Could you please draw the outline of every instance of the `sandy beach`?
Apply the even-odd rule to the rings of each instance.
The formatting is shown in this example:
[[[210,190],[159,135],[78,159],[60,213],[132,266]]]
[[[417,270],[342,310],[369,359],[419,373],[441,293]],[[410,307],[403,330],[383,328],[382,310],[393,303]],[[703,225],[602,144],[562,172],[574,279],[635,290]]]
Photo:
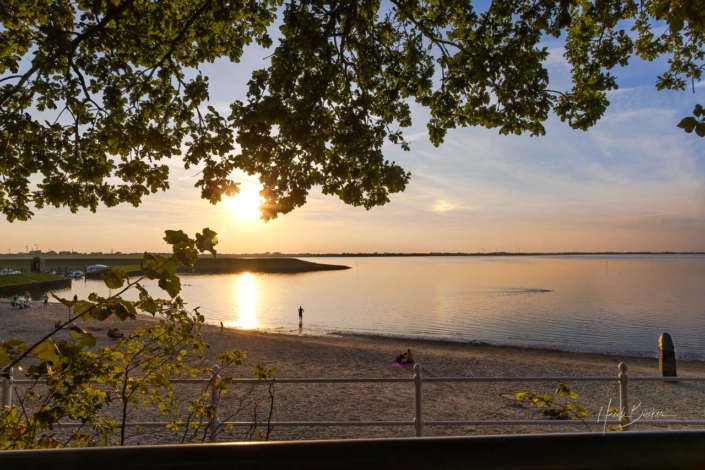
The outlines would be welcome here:
[[[251,367],[258,363],[278,369],[276,378],[411,377],[413,371],[390,367],[397,352],[410,348],[428,376],[615,376],[614,383],[566,382],[569,387],[581,395],[577,401],[590,411],[590,419],[598,419],[601,410],[603,419],[607,407],[618,403],[617,373],[619,361],[627,362],[631,376],[658,376],[658,359],[626,357],[470,344],[360,337],[306,336],[305,324],[300,335],[284,335],[206,326],[203,331],[204,339],[211,345],[200,365],[212,366],[216,353],[235,348],[247,351],[248,357],[244,366],[231,370],[231,376],[249,377]],[[275,404],[273,421],[324,421],[413,420],[413,386],[409,383],[353,384],[275,384]],[[424,411],[426,420],[488,420],[543,419],[542,411],[511,399],[511,394],[522,391],[551,393],[557,385],[555,382],[424,383]],[[705,420],[705,383],[675,383],[631,382],[629,399],[637,414],[653,411],[652,418]],[[15,337],[27,341],[37,340],[49,331],[57,319],[67,319],[67,308],[58,304],[24,310],[12,310],[5,301],[0,306],[0,341]],[[271,439],[311,439],[413,436],[413,427],[311,427],[274,427]],[[426,426],[425,435],[465,435],[573,431],[587,431],[585,426],[471,426]],[[705,362],[678,361],[678,373],[682,376],[705,376]],[[96,336],[99,346],[108,344],[106,323],[88,322],[80,325]],[[130,443],[173,442],[171,433],[149,430],[149,438],[138,436]],[[238,386],[222,398],[221,415],[227,415],[237,403]],[[141,317],[134,321],[109,323],[126,333],[149,320]],[[221,441],[241,439],[245,431],[237,429],[222,433]],[[652,421],[638,429],[665,429]],[[150,419],[163,420],[162,416],[156,415]]]

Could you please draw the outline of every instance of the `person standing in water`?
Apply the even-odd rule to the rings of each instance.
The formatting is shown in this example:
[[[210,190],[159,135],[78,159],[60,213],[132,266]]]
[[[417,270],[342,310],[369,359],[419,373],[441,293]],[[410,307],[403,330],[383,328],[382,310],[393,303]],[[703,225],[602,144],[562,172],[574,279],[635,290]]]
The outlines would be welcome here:
[[[299,321],[300,325],[302,324],[302,320],[304,309],[300,306],[298,310],[299,316]]]

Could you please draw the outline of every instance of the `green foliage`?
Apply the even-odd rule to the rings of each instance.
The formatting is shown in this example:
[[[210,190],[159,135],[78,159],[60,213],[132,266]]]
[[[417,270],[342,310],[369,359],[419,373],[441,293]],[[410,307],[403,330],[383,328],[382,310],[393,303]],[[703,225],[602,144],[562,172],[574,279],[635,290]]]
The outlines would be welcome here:
[[[563,384],[559,384],[555,392],[558,397],[563,398],[563,400],[551,395],[545,395],[528,392],[520,392],[515,394],[517,401],[527,402],[538,408],[546,408],[544,415],[551,419],[561,419],[566,420],[578,419],[584,421],[588,416],[588,411],[583,407],[573,401],[579,398],[579,395]]]
[[[165,239],[173,248],[170,258],[145,253],[146,274],[132,281],[124,269],[118,267],[102,275],[105,283],[110,289],[121,289],[113,296],[105,298],[92,293],[87,301],[58,300],[73,310],[73,316],[32,346],[16,339],[0,342],[0,369],[5,377],[13,367],[24,371],[27,378],[37,380],[36,384],[22,391],[15,388],[18,407],[0,409],[0,449],[24,449],[125,444],[128,440],[125,423],[136,413],[147,408],[156,409],[168,419],[168,427],[184,442],[203,442],[221,429],[221,425],[214,425],[215,409],[210,387],[206,387],[185,407],[179,406],[170,378],[207,378],[221,395],[228,392],[232,379],[213,378],[213,371],[187,365],[188,357],[200,358],[208,346],[199,334],[206,318],[195,309],[190,311],[179,296],[180,285],[176,271],[179,266],[191,270],[199,253],[207,251],[215,254],[216,234],[207,228],[193,240],[182,232],[167,232]],[[109,318],[122,321],[136,318],[138,312],[150,313],[157,320],[134,330],[110,346],[96,348],[96,338],[72,323],[79,319],[89,322],[102,321]],[[216,355],[220,373],[230,367],[242,365],[247,354],[237,349]],[[140,283],[143,279],[159,279],[159,284],[170,296],[171,300],[153,298]],[[273,406],[273,382],[269,383],[268,398],[256,400],[252,406],[254,422],[258,422],[257,411],[263,404]],[[258,364],[251,370],[255,378],[270,379],[276,371]],[[61,421],[79,422],[81,427],[71,433],[59,434]],[[137,289],[139,301],[128,301],[119,297],[129,289]],[[244,409],[243,403],[255,393],[255,385],[242,396],[236,414]],[[55,334],[71,325],[68,339],[54,339]],[[256,438],[256,425],[248,434],[249,438]],[[268,438],[270,427],[262,437]]]
[[[694,107],[693,116],[682,119],[678,126],[688,133],[692,133],[694,131],[700,137],[705,137],[705,111],[702,105],[698,104]]]
[[[618,88],[614,68],[627,65],[632,56],[651,61],[664,57],[668,65],[656,81],[657,88],[680,90],[702,78],[704,9],[701,1],[655,0],[616,2],[581,0],[498,0],[478,5],[466,0],[434,1],[406,0],[341,2],[328,0],[160,1],[117,0],[109,2],[71,0],[46,2],[5,0],[0,12],[0,209],[9,221],[31,218],[30,205],[96,209],[98,205],[139,204],[147,194],[169,189],[167,159],[180,155],[185,168],[202,167],[197,183],[202,197],[214,203],[240,190],[231,175],[236,168],[258,176],[263,186],[263,219],[270,219],[304,204],[314,185],[350,204],[369,208],[389,202],[389,194],[404,191],[411,175],[382,155],[385,141],[409,148],[401,130],[411,125],[410,101],[428,109],[430,141],[439,146],[448,130],[462,125],[495,128],[502,134],[545,134],[543,123],[553,113],[575,129],[588,129],[606,112],[608,91]],[[252,42],[271,49],[269,64],[251,74],[246,101],[234,101],[226,113],[209,106],[209,84],[199,67],[222,57],[236,63]],[[551,91],[546,63],[550,51],[540,45],[546,35],[566,38],[564,57],[571,68],[572,88]],[[268,33],[280,14],[280,39],[275,48]],[[661,19],[670,26],[665,32],[655,32]],[[179,288],[164,280],[172,295]],[[702,132],[688,120],[683,127]]]

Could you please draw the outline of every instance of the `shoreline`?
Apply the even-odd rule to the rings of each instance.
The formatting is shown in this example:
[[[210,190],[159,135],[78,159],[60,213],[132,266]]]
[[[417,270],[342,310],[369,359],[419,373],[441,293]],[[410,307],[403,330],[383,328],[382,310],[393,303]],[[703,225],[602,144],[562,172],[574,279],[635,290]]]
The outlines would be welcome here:
[[[400,348],[428,349],[438,351],[491,354],[493,352],[520,357],[544,356],[551,359],[555,358],[601,362],[608,361],[616,363],[629,360],[641,366],[649,365],[654,368],[652,375],[657,375],[658,356],[637,356],[624,353],[573,351],[559,349],[495,344],[477,341],[468,342],[439,339],[434,339],[337,332],[324,334],[307,334],[304,327],[303,334],[299,334],[230,327],[222,327],[211,323],[205,323],[201,331],[208,336],[233,336],[243,339],[247,338],[278,342],[304,342],[323,346],[388,348],[393,351]],[[0,342],[11,338],[12,328],[7,328],[12,321],[10,315],[21,315],[30,321],[21,328],[22,333],[43,334],[48,332],[47,328],[41,329],[33,317],[46,315],[52,319],[65,319],[66,307],[57,302],[49,302],[48,307],[44,309],[40,301],[34,301],[34,305],[28,309],[9,309],[10,300],[0,298]],[[126,333],[142,325],[156,321],[153,317],[145,314],[124,322],[117,320],[109,326],[120,326]],[[705,360],[677,357],[677,364],[701,370],[705,375]],[[88,331],[100,331],[97,325],[104,324],[106,329],[109,324],[92,320],[85,323],[79,320],[79,324],[85,326]],[[390,361],[394,358],[390,354]]]
[[[427,338],[399,335],[334,331],[310,334],[303,329],[303,333],[294,326],[287,332],[282,331],[284,327],[272,329],[247,329],[225,326],[224,331],[245,335],[258,335],[287,338],[317,338],[334,340],[370,342],[377,344],[387,344],[391,342],[401,344],[413,343],[438,348],[484,348],[510,351],[517,354],[524,353],[537,353],[584,356],[600,358],[648,360],[658,361],[658,349],[657,340],[654,341],[654,354],[641,354],[631,351],[608,352],[588,350],[572,350],[548,347],[491,343],[477,340],[466,341],[438,338]],[[62,309],[66,308],[59,303],[50,300],[48,309],[44,310],[40,300],[32,300],[34,304],[31,309],[25,310],[30,312],[47,311],[53,312],[57,308]],[[678,346],[676,343],[676,358],[679,364],[681,362],[705,365],[705,358],[682,357],[678,355]],[[203,329],[211,329],[215,332],[220,332],[221,328],[215,321],[206,319]],[[10,299],[0,296],[0,313],[4,309],[9,309]],[[152,317],[147,314],[139,314],[135,321],[153,322]],[[0,341],[4,339],[0,335]]]
[[[505,349],[512,349],[520,351],[535,351],[549,353],[561,353],[615,357],[642,359],[653,359],[658,360],[658,350],[657,341],[654,342],[654,353],[650,354],[631,351],[607,352],[593,350],[569,349],[553,348],[545,346],[514,345],[510,344],[501,344],[481,341],[477,340],[463,341],[448,339],[441,339],[414,337],[409,337],[377,334],[336,332],[326,334],[325,336],[354,339],[358,338],[382,341],[394,340],[405,341],[416,341],[441,346],[445,345],[452,346],[466,346],[470,347],[475,346],[481,346],[490,348]],[[679,362],[684,361],[705,364],[705,358],[675,356]],[[268,333],[277,334],[274,332],[262,331]],[[676,344],[676,353],[678,348]]]

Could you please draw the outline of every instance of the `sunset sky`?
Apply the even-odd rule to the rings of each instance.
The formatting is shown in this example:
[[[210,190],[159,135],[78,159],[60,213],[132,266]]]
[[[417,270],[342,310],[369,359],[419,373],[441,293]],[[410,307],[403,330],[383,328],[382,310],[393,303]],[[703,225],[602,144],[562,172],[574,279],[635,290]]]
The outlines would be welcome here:
[[[414,106],[414,126],[404,131],[413,148],[408,153],[390,144],[386,147],[387,159],[394,160],[413,174],[405,193],[393,195],[391,204],[370,211],[345,205],[341,200],[313,190],[305,207],[267,223],[257,220],[254,210],[259,188],[256,178],[240,175],[242,194],[215,207],[200,198],[195,184],[197,170],[184,171],[178,159],[171,160],[171,191],[147,197],[140,208],[124,205],[112,209],[100,208],[96,214],[86,210],[72,215],[68,209],[43,209],[29,222],[0,222],[0,252],[17,252],[37,243],[42,250],[121,251],[163,250],[163,230],[179,228],[191,233],[208,226],[219,233],[221,253],[274,252],[404,252],[504,250],[509,251],[705,251],[705,140],[676,129],[676,124],[704,97],[705,87],[686,92],[658,92],[653,85],[657,76],[667,68],[663,59],[652,63],[637,62],[616,72],[620,89],[610,95],[611,106],[600,123],[588,132],[574,131],[554,117],[546,123],[547,135],[540,138],[499,136],[497,130],[478,128],[457,129],[448,133],[445,144],[436,149],[428,142],[426,110]],[[211,103],[222,110],[236,99],[244,99],[246,83],[252,70],[265,66],[268,52],[252,47],[239,65],[221,61],[202,68],[211,80]],[[550,49],[549,67],[553,89],[570,88],[570,70],[562,55],[561,42],[545,42]]]

